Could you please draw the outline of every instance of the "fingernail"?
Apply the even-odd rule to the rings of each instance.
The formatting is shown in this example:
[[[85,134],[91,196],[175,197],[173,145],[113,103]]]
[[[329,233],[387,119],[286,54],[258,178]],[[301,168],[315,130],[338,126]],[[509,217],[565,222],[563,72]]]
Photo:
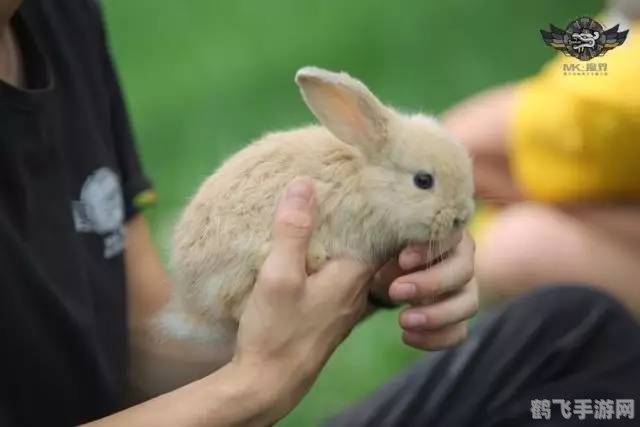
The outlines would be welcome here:
[[[419,313],[409,313],[404,316],[402,324],[406,327],[418,327],[424,325],[426,321],[426,317],[423,315]]]
[[[298,207],[303,207],[307,205],[311,198],[313,193],[313,188],[311,183],[309,179],[299,177],[293,180],[289,185],[287,189],[285,197],[286,201],[294,204]]]
[[[414,297],[416,293],[416,285],[411,283],[400,283],[391,287],[390,291],[390,295],[392,299],[399,300],[406,300],[410,299]]]

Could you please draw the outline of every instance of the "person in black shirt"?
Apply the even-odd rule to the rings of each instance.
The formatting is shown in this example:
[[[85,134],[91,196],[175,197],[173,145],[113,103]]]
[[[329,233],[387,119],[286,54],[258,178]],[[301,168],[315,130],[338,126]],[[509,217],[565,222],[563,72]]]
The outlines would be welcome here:
[[[159,343],[149,338],[148,320],[167,302],[170,281],[155,254],[141,210],[154,199],[154,193],[141,168],[132,139],[120,89],[107,51],[100,11],[95,0],[1,0],[0,5],[0,343],[0,426],[66,426],[98,420],[95,425],[195,426],[202,425],[262,425],[272,423],[290,410],[306,391],[330,354],[358,320],[367,302],[369,268],[354,260],[336,259],[308,278],[303,267],[314,201],[312,184],[303,178],[291,184],[275,217],[273,250],[262,269],[240,325],[237,350],[232,362],[212,374],[207,367],[211,349],[198,348],[182,343]],[[447,347],[460,341],[466,333],[465,320],[476,312],[477,292],[471,277],[474,244],[466,234],[452,257],[439,265],[439,281],[434,282],[434,273],[418,270],[412,290],[395,282],[390,291],[396,301],[414,301],[416,306],[401,315],[406,343],[421,348]],[[376,291],[383,295],[392,279],[429,261],[424,248],[409,248],[394,262],[376,275]],[[429,309],[424,302],[434,289],[450,289],[453,296],[435,305],[440,314],[432,332],[409,325],[410,315]],[[147,398],[162,391],[167,393],[125,410],[136,399]]]

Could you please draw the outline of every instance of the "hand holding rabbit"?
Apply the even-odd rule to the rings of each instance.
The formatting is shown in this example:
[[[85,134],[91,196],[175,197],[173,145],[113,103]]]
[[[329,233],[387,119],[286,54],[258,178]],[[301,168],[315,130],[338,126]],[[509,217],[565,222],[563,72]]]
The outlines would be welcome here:
[[[405,303],[409,305],[399,313],[399,323],[403,330],[402,338],[405,343],[416,348],[426,350],[436,350],[446,348],[457,344],[467,336],[467,322],[478,310],[479,299],[477,283],[474,279],[474,263],[475,243],[467,231],[459,235],[459,241],[443,260],[434,265],[434,261],[440,254],[428,245],[411,245],[403,250],[398,257],[394,257],[377,272],[374,278],[371,291],[381,300],[389,299],[397,304]]]
[[[240,320],[236,352],[231,363],[245,370],[257,372],[271,388],[269,393],[281,397],[275,404],[278,414],[287,412],[307,390],[330,355],[362,316],[366,308],[368,289],[366,285],[373,273],[369,265],[357,260],[344,258],[330,260],[317,272],[309,275],[306,271],[306,255],[312,233],[315,213],[315,200],[311,179],[299,178],[289,185],[278,207],[274,223],[272,248],[258,275],[257,280]]]

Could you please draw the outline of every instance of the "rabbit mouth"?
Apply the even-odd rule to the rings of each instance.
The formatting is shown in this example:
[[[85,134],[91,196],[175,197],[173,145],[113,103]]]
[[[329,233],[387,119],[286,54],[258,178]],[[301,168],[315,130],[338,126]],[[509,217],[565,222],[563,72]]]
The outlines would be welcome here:
[[[420,241],[411,242],[411,244],[422,246],[427,246],[429,254],[432,254],[434,260],[429,264],[431,265],[441,261],[449,256],[461,241],[463,237],[463,230],[457,230],[442,238],[432,238]]]
[[[447,223],[440,221],[436,218],[416,224],[413,228],[407,229],[407,233],[415,237],[411,239],[412,243],[423,244],[429,244],[438,245],[442,247],[450,248],[451,245],[460,241],[462,236],[462,228],[451,226]]]

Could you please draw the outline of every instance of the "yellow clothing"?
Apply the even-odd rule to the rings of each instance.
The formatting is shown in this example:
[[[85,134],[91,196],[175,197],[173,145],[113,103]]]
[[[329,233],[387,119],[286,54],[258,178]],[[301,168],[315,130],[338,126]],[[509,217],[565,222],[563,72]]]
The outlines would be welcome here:
[[[516,92],[516,101],[509,135],[511,164],[514,175],[526,196],[534,200],[557,202],[627,199],[640,201],[640,20],[631,27],[626,42],[604,55],[586,62],[562,55],[547,64],[539,74],[523,82]],[[581,69],[606,64],[606,76],[600,66],[599,75],[565,75],[563,64],[580,64]]]

